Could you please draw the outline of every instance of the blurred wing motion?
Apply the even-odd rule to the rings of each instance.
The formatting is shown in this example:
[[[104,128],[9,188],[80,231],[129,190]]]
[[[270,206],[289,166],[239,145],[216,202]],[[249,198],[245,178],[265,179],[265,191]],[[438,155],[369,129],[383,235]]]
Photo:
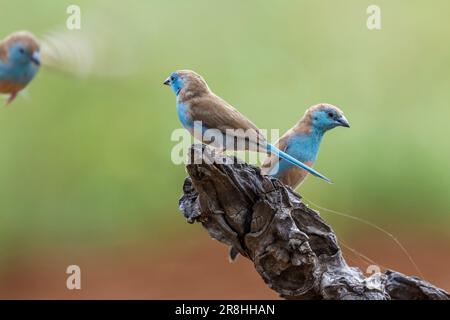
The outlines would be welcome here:
[[[91,75],[105,77],[118,77],[127,76],[136,71],[136,67],[132,58],[131,53],[126,47],[122,50],[113,50],[118,47],[124,48],[117,43],[119,40],[110,33],[90,33],[87,31],[73,31],[64,29],[60,29],[46,34],[41,38],[41,58],[43,66],[51,69],[82,77]]]
[[[83,37],[80,33],[65,31],[53,32],[45,35],[41,41],[41,55],[42,63],[45,67],[81,76],[85,76],[91,73],[93,69],[94,59],[94,54],[93,47],[89,42],[87,38]]]

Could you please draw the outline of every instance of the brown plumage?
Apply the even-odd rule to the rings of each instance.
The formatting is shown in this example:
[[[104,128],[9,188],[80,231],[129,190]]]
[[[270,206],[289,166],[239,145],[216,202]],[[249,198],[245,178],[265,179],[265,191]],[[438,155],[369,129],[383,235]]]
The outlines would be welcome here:
[[[212,92],[203,78],[195,72],[187,70],[183,70],[177,72],[183,80],[184,85],[179,94],[178,102],[189,105],[187,112],[189,117],[196,121],[201,121],[204,126],[211,129],[216,129],[222,132],[225,136],[236,139],[246,139],[245,149],[256,151],[266,151],[266,139],[260,132],[256,125],[249,120],[236,109]],[[242,132],[227,132],[227,129],[235,130],[242,129]],[[264,150],[258,150],[260,146]]]

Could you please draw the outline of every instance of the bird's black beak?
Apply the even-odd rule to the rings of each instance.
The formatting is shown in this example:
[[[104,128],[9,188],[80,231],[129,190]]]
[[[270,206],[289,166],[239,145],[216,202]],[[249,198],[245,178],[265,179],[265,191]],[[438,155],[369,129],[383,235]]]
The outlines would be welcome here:
[[[40,66],[41,65],[40,54],[38,51],[34,51],[36,52],[33,52],[30,58],[31,61],[38,66]]]
[[[342,115],[337,121],[339,124],[339,126],[350,128],[350,125],[348,121],[345,117],[345,116]]]
[[[169,77],[162,83],[165,85],[170,85],[170,77]]]

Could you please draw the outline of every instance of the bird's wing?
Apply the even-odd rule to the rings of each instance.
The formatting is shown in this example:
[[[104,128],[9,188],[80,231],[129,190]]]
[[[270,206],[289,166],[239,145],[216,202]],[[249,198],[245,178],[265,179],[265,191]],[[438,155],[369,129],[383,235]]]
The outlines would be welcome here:
[[[236,109],[220,98],[212,94],[195,99],[190,104],[190,112],[193,119],[197,121],[202,121],[206,127],[218,129],[224,131],[227,129],[250,129],[259,130],[256,126]]]
[[[190,106],[189,110],[192,121],[201,121],[204,127],[210,129],[219,129],[223,134],[232,135],[238,138],[245,138],[256,143],[266,143],[266,139],[255,125],[237,110],[225,101],[213,94],[212,94],[193,99],[189,102]],[[232,131],[236,129],[244,129],[240,131]],[[246,131],[245,134],[241,131]]]
[[[0,64],[3,63],[5,63],[7,59],[8,54],[6,49],[5,46],[4,41],[0,41]]]
[[[93,66],[93,47],[89,40],[78,33],[65,31],[66,30],[55,30],[44,35],[40,42],[41,42],[41,50],[42,62],[44,66],[50,69],[80,76],[84,76],[91,73]]]
[[[138,70],[136,59],[132,54],[127,46],[122,46],[120,50],[113,50],[118,42],[117,34],[110,30],[103,32],[103,28],[95,28],[94,26],[76,32],[62,28],[58,28],[45,34],[40,41],[41,45],[42,65],[54,71],[60,71],[67,74],[83,77],[92,75],[103,77],[122,77],[130,75]]]

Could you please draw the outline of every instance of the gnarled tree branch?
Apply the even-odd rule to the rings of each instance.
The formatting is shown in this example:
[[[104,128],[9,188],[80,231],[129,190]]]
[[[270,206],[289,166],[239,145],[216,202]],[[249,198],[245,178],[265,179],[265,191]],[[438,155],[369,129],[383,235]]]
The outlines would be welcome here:
[[[305,205],[299,195],[273,177],[261,176],[260,169],[238,161],[235,157],[215,156],[210,148],[203,145],[194,145],[191,149],[191,163],[186,166],[190,177],[186,178],[183,189],[184,194],[180,200],[180,208],[189,223],[200,222],[212,237],[232,247],[242,255],[253,261],[256,270],[268,285],[286,299],[450,299],[450,294],[417,277],[410,277],[390,270],[367,277],[357,268],[348,266],[344,259],[335,234],[318,213]]]

